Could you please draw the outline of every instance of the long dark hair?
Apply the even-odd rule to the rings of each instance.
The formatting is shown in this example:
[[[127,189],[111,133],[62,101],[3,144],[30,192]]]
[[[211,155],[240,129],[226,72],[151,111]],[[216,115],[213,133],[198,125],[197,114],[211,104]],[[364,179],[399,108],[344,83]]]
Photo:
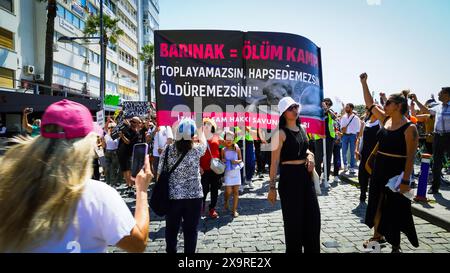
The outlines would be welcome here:
[[[284,115],[284,113],[280,116],[279,121],[279,128],[281,129],[286,128],[287,123],[286,119]],[[296,120],[296,124],[300,129],[301,127],[301,122],[300,118],[297,118]]]
[[[183,139],[175,141],[175,146],[178,154],[182,154],[186,153],[190,150],[192,149],[193,145],[193,141],[191,140],[186,140]]]
[[[404,90],[400,93],[398,93],[390,95],[390,99],[394,101],[395,103],[400,104],[401,104],[401,107],[400,111],[402,115],[405,115],[408,111],[408,94],[411,92],[408,90]]]

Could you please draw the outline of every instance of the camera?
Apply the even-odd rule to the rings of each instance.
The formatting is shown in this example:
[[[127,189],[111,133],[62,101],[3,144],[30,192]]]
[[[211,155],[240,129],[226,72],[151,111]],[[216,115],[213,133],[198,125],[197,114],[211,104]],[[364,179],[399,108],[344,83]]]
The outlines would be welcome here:
[[[123,123],[121,123],[119,124],[115,127],[111,133],[111,138],[114,140],[118,138],[119,138],[119,132],[125,133],[125,132],[127,128],[127,126]]]
[[[29,114],[33,112],[33,108],[27,108],[24,110],[26,111],[24,112]]]

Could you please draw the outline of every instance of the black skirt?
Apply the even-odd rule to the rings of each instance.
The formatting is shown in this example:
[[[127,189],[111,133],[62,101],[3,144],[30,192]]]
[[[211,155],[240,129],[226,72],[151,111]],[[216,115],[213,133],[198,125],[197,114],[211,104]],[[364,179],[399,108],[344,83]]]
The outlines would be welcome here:
[[[378,232],[384,236],[389,243],[396,246],[400,244],[400,232],[404,232],[413,246],[418,247],[418,241],[411,210],[411,201],[399,193],[392,192],[386,185],[390,178],[401,174],[404,170],[406,158],[396,158],[377,154],[373,173],[370,181],[369,196],[365,219],[366,225],[371,229],[374,225],[374,220],[378,206],[380,204],[381,216]]]

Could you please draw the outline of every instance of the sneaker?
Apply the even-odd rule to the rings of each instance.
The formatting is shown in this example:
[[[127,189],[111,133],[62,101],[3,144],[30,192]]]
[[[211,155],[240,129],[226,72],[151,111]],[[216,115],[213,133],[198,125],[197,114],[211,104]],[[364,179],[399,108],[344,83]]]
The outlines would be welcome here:
[[[349,168],[349,173],[353,175],[356,174],[356,170],[353,168]]]
[[[260,173],[258,177],[260,178],[264,178],[264,174],[262,173]]]
[[[329,187],[330,189],[330,186],[327,180],[323,179],[322,181],[323,181],[324,188],[328,189]]]
[[[339,181],[339,180],[338,176],[334,176],[333,182],[336,183],[340,182]]]
[[[345,165],[344,168],[344,173],[346,173],[349,169],[347,165]]]
[[[247,182],[248,188],[253,189],[254,187],[254,186],[251,180],[248,180]]]
[[[240,215],[239,214],[237,211],[234,211],[232,214],[233,217],[236,218]]]
[[[209,217],[215,219],[218,217],[218,214],[214,208],[213,208],[209,210]]]
[[[244,192],[244,186],[242,185],[240,185],[239,189],[239,193],[243,194],[242,193]]]

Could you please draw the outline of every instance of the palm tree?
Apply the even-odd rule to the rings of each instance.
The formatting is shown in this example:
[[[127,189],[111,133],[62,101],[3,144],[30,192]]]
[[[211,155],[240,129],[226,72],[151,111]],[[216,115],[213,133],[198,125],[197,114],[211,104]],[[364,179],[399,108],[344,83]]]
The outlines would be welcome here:
[[[44,85],[48,86],[52,86],[53,70],[53,50],[54,28],[55,20],[57,12],[57,7],[56,0],[37,0],[40,2],[47,2],[47,17],[46,32],[45,53],[45,57],[44,80]],[[46,94],[52,94],[51,88],[44,88],[43,93]]]
[[[139,55],[140,60],[145,62],[145,63],[147,67],[147,97],[149,102],[151,102],[151,81],[152,71],[154,52],[154,45],[152,44],[147,44],[142,47],[142,51]]]
[[[119,37],[124,34],[124,31],[118,27],[119,18],[113,19],[107,15],[103,15],[103,44],[101,44],[102,49],[105,55],[100,64],[101,66],[101,73],[103,70],[105,74],[106,72],[105,68],[106,64],[106,58],[107,46],[109,43],[116,44]],[[100,30],[100,13],[95,15],[91,16],[87,19],[84,31],[83,31],[86,38],[88,38],[91,36],[99,36]],[[103,86],[104,90],[100,90],[100,98],[104,98],[106,94],[105,86]],[[102,75],[100,75],[100,79],[102,79]],[[101,82],[100,87],[103,87]],[[103,81],[105,76],[103,75]]]
[[[110,41],[112,44],[116,44],[119,37],[124,34],[124,31],[118,27],[117,23],[121,20],[119,18],[113,19],[107,15],[103,14],[104,43],[105,51],[106,53],[106,47]],[[95,14],[97,15],[89,16],[86,22],[85,28],[83,32],[84,32],[86,38],[97,35],[100,33],[100,14]]]

